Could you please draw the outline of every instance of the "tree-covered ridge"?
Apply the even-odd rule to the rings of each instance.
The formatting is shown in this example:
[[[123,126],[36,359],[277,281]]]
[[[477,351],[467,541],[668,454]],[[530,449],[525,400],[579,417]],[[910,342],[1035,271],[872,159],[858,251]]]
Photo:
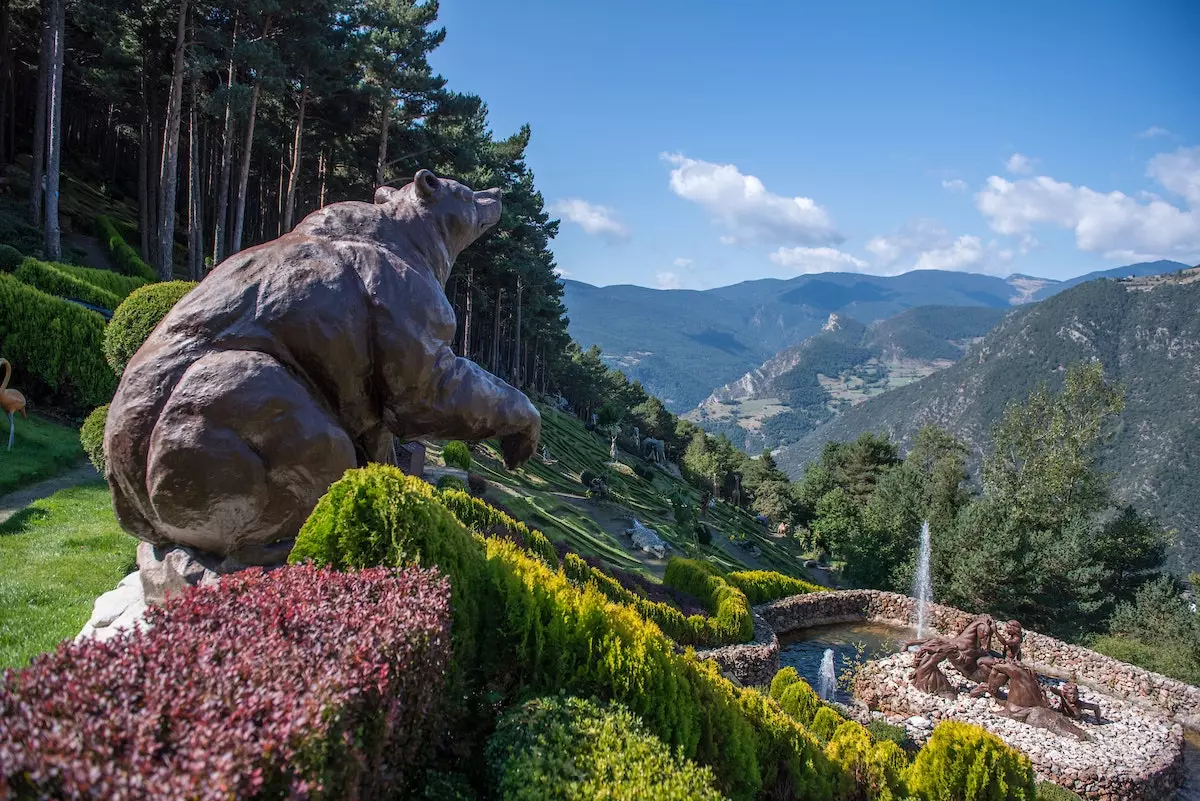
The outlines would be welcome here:
[[[1052,390],[1060,388],[1070,363],[1099,361],[1110,380],[1124,388],[1124,411],[1115,419],[1099,454],[1100,470],[1110,476],[1114,493],[1176,530],[1173,558],[1177,566],[1195,565],[1200,557],[1200,523],[1193,499],[1200,490],[1200,468],[1195,459],[1200,450],[1200,413],[1194,399],[1200,396],[1200,315],[1200,283],[1173,280],[1147,285],[1110,280],[1085,283],[1007,316],[966,358],[946,370],[862,404],[817,429],[777,455],[781,465],[794,475],[817,457],[824,442],[852,439],[863,431],[886,432],[907,448],[923,426],[934,423],[968,443],[973,468],[978,466],[980,454],[993,447],[989,433],[1012,401],[1024,400],[1043,382]]]
[[[65,181],[63,214],[50,207],[50,180],[73,175],[101,188],[95,215],[136,208],[117,226],[159,278],[186,277],[196,281],[224,257],[287,232],[310,211],[339,200],[370,200],[377,185],[401,185],[423,167],[478,188],[497,186],[504,190],[504,215],[499,225],[461,257],[446,289],[460,321],[457,349],[517,384],[545,389],[552,383],[568,343],[561,288],[548,245],[557,230],[523,158],[532,133],[527,126],[506,137],[492,135],[482,98],[453,90],[427,60],[448,34],[437,24],[438,3],[409,0],[323,0],[231,2],[204,0],[97,0],[86,2],[11,0],[3,4],[0,44],[0,164],[29,201],[28,220],[4,220],[0,230],[29,223],[45,234],[13,240],[26,255],[66,261],[53,229],[90,234],[94,221],[66,202],[75,185]],[[60,54],[64,75],[59,93],[51,91]],[[64,42],[60,50],[47,51],[46,40]]]

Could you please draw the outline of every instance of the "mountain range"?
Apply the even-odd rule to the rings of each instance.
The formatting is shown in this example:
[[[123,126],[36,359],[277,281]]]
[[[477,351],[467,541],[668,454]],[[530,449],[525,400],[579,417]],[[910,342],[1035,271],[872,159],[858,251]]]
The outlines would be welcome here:
[[[1164,261],[1131,265],[1062,282],[1021,275],[1006,278],[950,271],[916,271],[886,277],[847,273],[825,273],[786,279],[761,279],[708,290],[659,290],[629,285],[599,287],[565,279],[564,300],[570,316],[570,333],[582,346],[600,345],[608,362],[636,379],[678,413],[689,411],[719,387],[758,367],[779,352],[819,332],[832,313],[868,325],[919,305],[964,306],[1006,309],[1052,295],[1070,285],[1114,272],[1124,276],[1172,272],[1186,265]]]

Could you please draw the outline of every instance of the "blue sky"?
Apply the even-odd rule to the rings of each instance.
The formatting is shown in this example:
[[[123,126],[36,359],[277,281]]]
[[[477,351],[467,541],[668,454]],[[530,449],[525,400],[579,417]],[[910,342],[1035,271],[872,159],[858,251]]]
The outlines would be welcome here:
[[[453,88],[483,96],[496,134],[505,136],[527,121],[534,132],[527,159],[562,229],[552,248],[564,276],[589,283],[698,288],[832,270],[888,274],[924,267],[1063,278],[1154,257],[1200,262],[1200,2],[875,3],[859,2],[516,2],[441,0],[441,19],[448,37],[431,61]]]

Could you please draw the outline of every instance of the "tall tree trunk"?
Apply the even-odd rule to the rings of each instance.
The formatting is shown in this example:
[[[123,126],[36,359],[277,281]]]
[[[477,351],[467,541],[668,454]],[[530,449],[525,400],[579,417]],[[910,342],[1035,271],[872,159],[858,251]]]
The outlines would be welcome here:
[[[149,193],[150,175],[149,159],[150,147],[150,137],[148,121],[148,111],[145,93],[146,88],[144,62],[143,57],[143,73],[141,81],[142,91],[140,97],[140,114],[138,160],[138,194],[140,254],[145,262],[151,262],[150,245],[150,197]]]
[[[497,298],[494,313],[494,327],[489,360],[491,372],[495,374],[500,374],[499,363],[500,350],[499,345],[501,336],[501,325],[503,294],[503,288],[497,289]]]
[[[287,193],[282,226],[283,231],[291,231],[293,225],[296,193],[300,174],[300,164],[308,89],[306,85],[302,90],[299,102],[299,108],[295,128],[290,171],[287,188]]]
[[[189,111],[188,166],[188,270],[190,279],[198,282],[203,276],[204,241],[203,232],[203,214],[200,176],[202,165],[202,149],[197,129],[197,116],[198,92],[194,82],[192,88],[192,96]]]
[[[46,164],[45,229],[45,258],[50,261],[61,261],[61,234],[59,224],[59,195],[62,131],[62,98],[63,84],[62,77],[65,53],[65,10],[66,0],[52,0],[51,7],[53,11],[53,37],[52,68],[48,90],[47,122],[49,141]]]
[[[10,143],[7,139],[9,106],[9,76],[12,70],[13,57],[12,46],[10,0],[0,0],[0,164],[8,163],[10,158],[9,149]]]
[[[472,351],[471,346],[471,329],[473,314],[473,275],[474,271],[472,266],[467,269],[465,305],[463,328],[464,332],[463,337],[463,343],[462,356],[470,360]]]
[[[380,127],[375,179],[375,188],[382,186],[385,182],[385,177],[387,161],[388,136],[391,120],[393,101],[390,90],[386,90],[383,96],[381,104]]]
[[[327,158],[325,152],[321,151],[319,154],[318,168],[319,182],[319,189],[318,208],[324,208],[326,199],[326,186]]]
[[[214,225],[213,266],[221,262],[226,251],[227,222],[233,154],[233,140],[234,128],[231,95],[235,72],[234,52],[236,48],[239,18],[235,15],[227,76],[225,113],[220,164],[220,175],[217,192]]]
[[[516,288],[515,325],[514,333],[513,362],[513,385],[520,388],[523,382],[523,363],[521,355],[522,298],[524,286],[522,278],[518,274]]]
[[[178,171],[179,138],[182,113],[182,94],[185,68],[186,28],[188,9],[188,0],[180,0],[171,84],[164,129],[159,181],[159,246],[158,275],[164,281],[171,280],[173,273],[174,230],[175,226]]]
[[[234,254],[241,250],[246,199],[249,177],[256,115],[261,86],[261,81],[256,80],[251,93],[251,99],[246,126],[244,146],[240,156],[236,202],[232,229],[233,235],[229,253]]]
[[[47,138],[47,96],[51,67],[52,45],[52,0],[42,0],[40,21],[41,31],[39,54],[39,62],[35,94],[33,139],[31,145],[32,158],[30,190],[30,224],[40,227],[43,221],[43,206],[45,187],[44,181]]]

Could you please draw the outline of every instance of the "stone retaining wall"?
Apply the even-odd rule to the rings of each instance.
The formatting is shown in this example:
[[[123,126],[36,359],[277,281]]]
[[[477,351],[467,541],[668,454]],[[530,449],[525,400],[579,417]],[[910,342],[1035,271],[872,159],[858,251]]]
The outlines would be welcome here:
[[[1037,670],[1051,676],[1064,677],[1074,672],[1078,684],[1135,704],[1165,712],[1182,725],[1200,729],[1200,688],[1128,664],[1079,646],[1072,645],[1027,629],[1024,633],[1022,660]],[[874,590],[849,590],[798,595],[756,607],[755,611],[778,635],[817,625],[865,621],[909,625],[914,616],[915,601],[907,596]],[[938,603],[927,607],[928,624],[939,633],[956,634],[976,616]]]
[[[697,651],[697,656],[702,659],[714,659],[723,672],[732,675],[744,686],[767,685],[779,669],[779,643],[775,632],[759,614],[753,614],[754,630],[753,639],[747,643]]]

